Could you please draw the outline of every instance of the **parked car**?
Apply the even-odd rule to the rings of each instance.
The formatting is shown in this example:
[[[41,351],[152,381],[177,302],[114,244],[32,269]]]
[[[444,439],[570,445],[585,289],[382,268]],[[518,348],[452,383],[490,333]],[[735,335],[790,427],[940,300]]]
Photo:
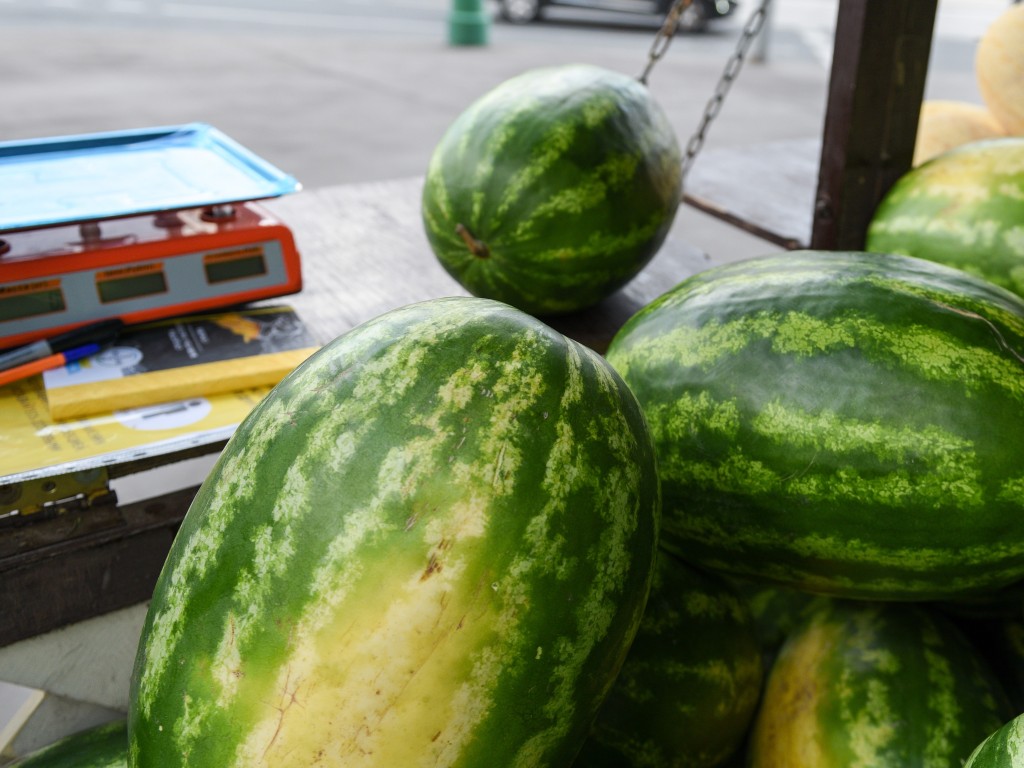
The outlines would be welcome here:
[[[654,14],[664,16],[672,6],[673,0],[498,0],[501,18],[513,23],[529,23],[539,18],[544,8],[550,6],[574,7],[576,8]],[[701,30],[711,20],[728,16],[734,11],[738,3],[734,0],[693,0],[680,17],[680,28],[689,31]]]

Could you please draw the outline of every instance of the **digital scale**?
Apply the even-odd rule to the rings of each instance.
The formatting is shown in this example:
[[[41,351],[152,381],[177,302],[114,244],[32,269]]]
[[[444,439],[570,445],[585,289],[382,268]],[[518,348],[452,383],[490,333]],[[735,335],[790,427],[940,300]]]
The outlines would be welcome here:
[[[0,143],[0,349],[24,344],[103,319],[117,317],[130,324],[220,308],[297,292],[301,287],[301,267],[291,230],[255,202],[299,190],[299,183],[209,125],[196,122],[188,125]]]
[[[192,123],[186,125],[0,143],[0,349],[15,347],[105,319],[118,318],[129,324],[228,307],[296,292],[301,288],[301,267],[291,230],[256,202],[299,190],[299,183],[208,124]],[[107,468],[122,461],[146,459],[214,444],[232,434],[232,425],[189,431],[120,450],[98,452],[13,474],[0,462],[0,525],[105,503],[113,503]],[[55,440],[65,427],[31,421],[38,443]],[[168,404],[135,415],[143,418],[182,404]],[[28,409],[17,418],[31,419],[32,398],[23,398]]]

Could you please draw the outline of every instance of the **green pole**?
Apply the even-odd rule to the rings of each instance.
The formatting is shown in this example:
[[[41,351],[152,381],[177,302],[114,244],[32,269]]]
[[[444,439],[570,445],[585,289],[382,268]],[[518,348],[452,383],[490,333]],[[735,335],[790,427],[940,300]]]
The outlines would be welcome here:
[[[490,21],[483,8],[481,0],[453,0],[453,7],[449,17],[449,42],[453,45],[485,45],[488,41],[488,32]]]

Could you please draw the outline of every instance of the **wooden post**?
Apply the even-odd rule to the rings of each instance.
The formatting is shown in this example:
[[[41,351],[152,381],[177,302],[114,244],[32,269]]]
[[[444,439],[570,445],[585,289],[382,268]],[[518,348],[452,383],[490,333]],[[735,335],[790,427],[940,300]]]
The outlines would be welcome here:
[[[878,203],[892,184],[910,168],[923,96],[938,0],[843,0],[839,4],[835,44],[810,245],[822,250],[862,250],[866,231]]]

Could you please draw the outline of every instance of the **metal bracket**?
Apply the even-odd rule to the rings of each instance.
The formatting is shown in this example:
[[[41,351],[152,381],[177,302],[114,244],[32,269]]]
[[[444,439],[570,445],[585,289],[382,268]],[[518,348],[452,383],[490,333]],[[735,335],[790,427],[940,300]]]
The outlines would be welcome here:
[[[0,486],[0,526],[51,518],[72,511],[81,511],[98,504],[116,503],[116,493],[110,489],[107,468],[94,468],[68,474],[27,480]]]

